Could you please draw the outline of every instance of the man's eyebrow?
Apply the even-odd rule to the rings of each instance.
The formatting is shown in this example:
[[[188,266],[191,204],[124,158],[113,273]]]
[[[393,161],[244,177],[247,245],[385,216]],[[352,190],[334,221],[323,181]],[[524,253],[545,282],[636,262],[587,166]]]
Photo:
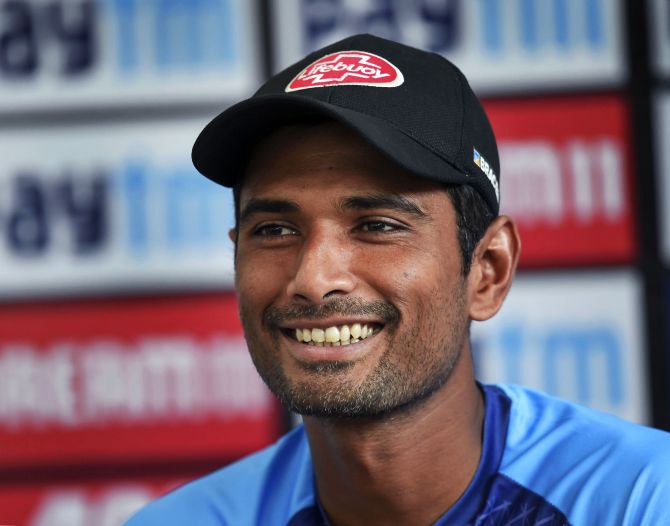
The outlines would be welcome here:
[[[252,216],[259,213],[281,213],[296,212],[300,211],[300,207],[295,201],[277,199],[257,198],[251,198],[240,212],[239,222],[243,223],[249,219]]]
[[[340,207],[344,210],[356,210],[389,209],[408,213],[418,219],[429,219],[429,215],[425,212],[412,200],[400,195],[394,194],[373,194],[371,195],[347,197],[342,200]]]

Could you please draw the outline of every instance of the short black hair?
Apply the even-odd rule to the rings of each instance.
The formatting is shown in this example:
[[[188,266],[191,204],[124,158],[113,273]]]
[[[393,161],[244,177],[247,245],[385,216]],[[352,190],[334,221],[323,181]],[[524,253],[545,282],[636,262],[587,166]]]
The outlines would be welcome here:
[[[445,190],[451,201],[455,211],[458,238],[462,262],[461,268],[463,277],[467,276],[470,271],[474,252],[477,245],[485,233],[495,216],[479,192],[467,185],[446,185]],[[239,233],[240,195],[242,184],[240,178],[233,188],[233,192],[235,211],[235,230]]]
[[[470,271],[474,252],[477,245],[494,219],[495,215],[479,192],[469,185],[450,185],[445,188],[455,210],[458,237],[462,261],[462,274],[464,278]]]

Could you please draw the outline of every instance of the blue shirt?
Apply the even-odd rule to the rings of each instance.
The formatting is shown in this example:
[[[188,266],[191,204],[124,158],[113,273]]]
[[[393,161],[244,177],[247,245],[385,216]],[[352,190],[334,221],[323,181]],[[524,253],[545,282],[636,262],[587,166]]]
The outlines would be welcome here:
[[[626,422],[617,418],[516,386],[484,386],[485,416],[482,456],[476,474],[464,494],[435,524],[473,526],[556,526],[561,525],[588,526],[655,526],[670,524],[670,434]],[[328,524],[318,502],[310,453],[304,429],[300,426],[266,449],[184,486],[152,503],[130,519],[126,526],[161,526],[184,525],[210,526],[279,525],[302,526]]]

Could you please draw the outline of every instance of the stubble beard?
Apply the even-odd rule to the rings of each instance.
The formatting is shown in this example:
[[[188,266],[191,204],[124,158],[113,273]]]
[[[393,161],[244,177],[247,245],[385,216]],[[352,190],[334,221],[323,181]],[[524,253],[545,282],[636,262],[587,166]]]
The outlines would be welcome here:
[[[463,290],[458,290],[440,308],[455,315],[444,317],[419,307],[411,328],[400,334],[400,312],[388,302],[363,302],[352,298],[337,299],[318,307],[292,307],[288,309],[268,309],[264,314],[264,328],[275,325],[279,320],[295,317],[318,319],[334,313],[353,316],[372,313],[380,315],[385,321],[384,329],[375,337],[387,339],[387,348],[374,369],[362,382],[355,383],[348,376],[348,371],[357,365],[355,361],[300,362],[300,366],[310,379],[301,381],[290,380],[279,359],[281,335],[275,331],[274,337],[263,337],[267,332],[258,330],[243,302],[240,302],[240,315],[252,360],[262,379],[288,410],[307,416],[343,418],[378,417],[406,410],[428,398],[447,382],[464,348],[468,333],[468,319],[463,314]],[[433,335],[444,335],[436,340]]]

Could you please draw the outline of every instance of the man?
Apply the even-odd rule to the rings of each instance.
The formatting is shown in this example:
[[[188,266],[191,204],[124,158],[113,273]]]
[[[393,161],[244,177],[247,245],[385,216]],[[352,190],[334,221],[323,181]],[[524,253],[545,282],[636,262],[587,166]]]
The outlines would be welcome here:
[[[516,387],[478,385],[474,378],[468,338],[470,320],[490,319],[499,309],[511,285],[521,245],[512,219],[499,214],[498,157],[493,133],[481,107],[462,74],[444,58],[364,34],[327,46],[269,80],[254,96],[222,113],[203,130],[192,151],[196,167],[209,178],[234,188],[237,224],[231,235],[236,248],[236,285],[248,349],[261,376],[287,407],[303,415],[305,422],[275,445],[161,498],[138,514],[129,524],[264,525],[440,524],[459,525],[658,525],[670,522],[670,441],[667,435]]]

